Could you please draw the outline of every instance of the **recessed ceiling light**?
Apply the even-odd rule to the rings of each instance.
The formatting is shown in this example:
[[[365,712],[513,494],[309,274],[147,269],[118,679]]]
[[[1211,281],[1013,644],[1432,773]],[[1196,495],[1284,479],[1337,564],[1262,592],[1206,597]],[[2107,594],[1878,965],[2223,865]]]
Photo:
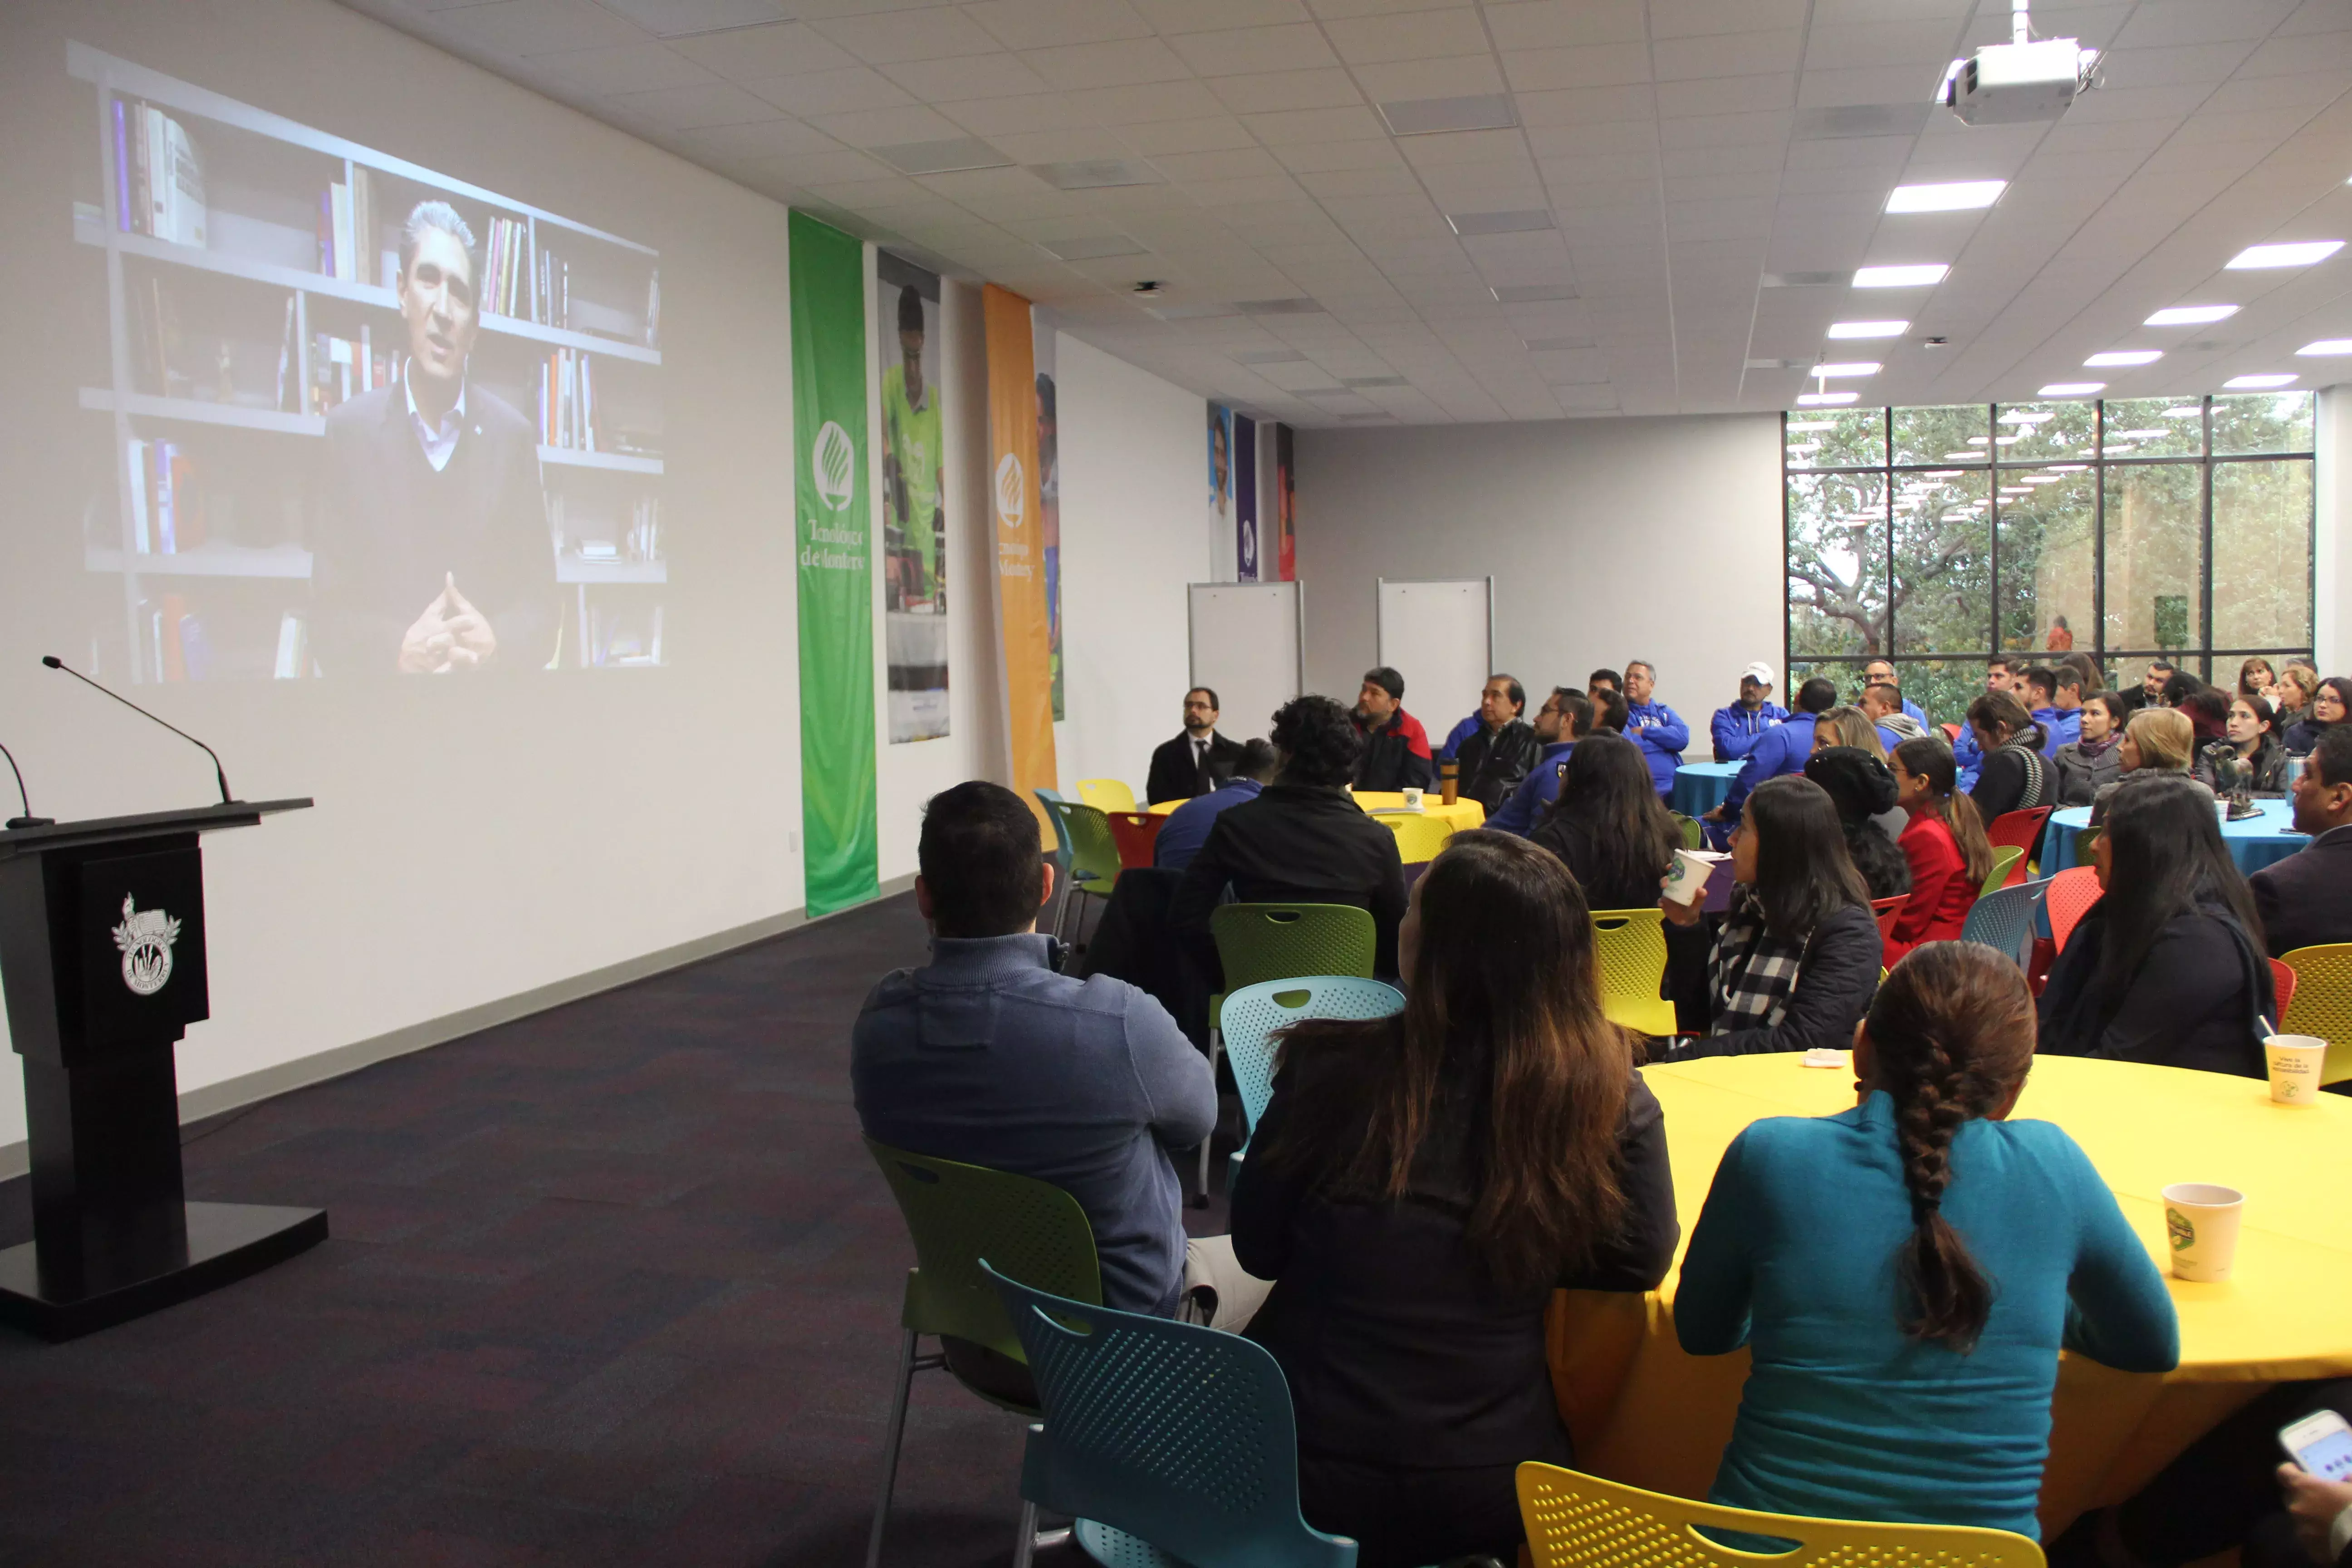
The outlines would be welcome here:
[[[1884,211],[1892,214],[1942,212],[1981,209],[1992,205],[2006,188],[2005,180],[1937,183],[1897,185],[1890,195]]]
[[[1852,287],[1865,289],[1921,287],[1932,286],[1941,282],[1950,270],[1947,264],[1868,266],[1856,269],[1852,279]]]
[[[2161,428],[2147,428],[2116,432],[2109,437],[2110,441],[2119,440],[2135,442],[2159,439],[2168,437],[2173,432]]]
[[[2093,382],[2048,384],[2040,388],[2037,395],[2044,397],[2059,397],[2069,398],[2093,395],[2104,390],[2106,384]]]
[[[952,138],[869,148],[872,153],[906,174],[923,174],[958,172],[1007,166],[1012,161],[989,144],[975,138]]]
[[[1990,437],[1986,436],[1977,436],[1967,438],[1970,445],[1979,447],[1990,445]]]
[[[1109,159],[1083,160],[1029,165],[1030,172],[1053,187],[1065,191],[1121,187],[1164,183],[1160,172],[1140,159]]]
[[[2203,411],[2200,405],[2180,405],[2163,410],[2163,416],[2169,418],[2201,418]]]
[[[2047,421],[2057,416],[2055,410],[2037,409],[2005,409],[1999,416],[1998,423],[2008,425],[2032,425]]]
[[[1898,337],[1912,325],[1908,321],[1855,321],[1832,323],[1827,329],[1826,336],[1831,339],[1876,339]]]
[[[1849,404],[1858,401],[1859,394],[1854,392],[1824,392],[1800,395],[1795,401],[1801,406],[1819,406]]]
[[[2225,388],[2240,390],[2263,390],[2287,386],[2299,379],[2297,375],[2283,374],[2252,374],[2231,378],[2223,384]]]
[[[1041,242],[1042,247],[1058,259],[1068,261],[1111,258],[1146,254],[1145,248],[1127,237],[1092,237]]]
[[[1500,93],[1389,101],[1376,106],[1392,134],[1399,136],[1477,130],[1507,129],[1517,123],[1509,98]]]
[[[2340,239],[2256,245],[2244,249],[2224,265],[2229,269],[2274,268],[2307,266],[2325,259],[2342,247],[2345,242]]]
[[[1496,301],[1504,303],[1530,303],[1573,300],[1579,296],[1573,284],[1533,284],[1490,287],[1490,293]]]
[[[2352,339],[2328,339],[2315,341],[2296,351],[2301,356],[2329,356],[2352,354]]]
[[[2233,303],[2173,307],[2158,310],[2147,319],[2144,325],[2161,327],[2208,323],[2223,320],[2235,313],[2241,308]]]
[[[2009,435],[1995,437],[1992,444],[1996,446],[2004,446],[2017,443],[2024,438],[2022,435]]]
[[[1973,461],[1981,460],[1986,454],[1978,450],[1949,452],[1943,455],[1943,461]]]
[[[1814,364],[1807,369],[1806,374],[1813,378],[1841,378],[1868,376],[1877,374],[1883,367],[1878,362],[1834,362]]]
[[[2071,465],[2053,465],[2049,471],[2058,474],[2076,473],[2088,471],[2088,464],[2073,464]]]
[[[2091,355],[2083,363],[2086,367],[2096,368],[2137,366],[2151,363],[2162,357],[2162,351],[2137,350],[2133,351],[2110,351]]]
[[[1549,230],[1557,226],[1552,213],[1544,209],[1523,209],[1454,214],[1447,215],[1447,221],[1457,236],[1480,236]]]

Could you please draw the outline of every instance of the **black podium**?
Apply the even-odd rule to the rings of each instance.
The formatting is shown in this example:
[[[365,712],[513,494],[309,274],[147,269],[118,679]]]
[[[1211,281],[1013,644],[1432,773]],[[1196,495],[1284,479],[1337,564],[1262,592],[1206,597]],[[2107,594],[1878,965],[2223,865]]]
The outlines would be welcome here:
[[[271,1266],[326,1238],[326,1214],[321,1210],[184,1201],[173,1048],[189,1023],[208,1017],[200,836],[312,805],[301,798],[0,830],[0,977],[14,1049],[23,1058],[36,1241],[0,1252],[0,1321],[53,1341],[73,1338],[188,1299]]]

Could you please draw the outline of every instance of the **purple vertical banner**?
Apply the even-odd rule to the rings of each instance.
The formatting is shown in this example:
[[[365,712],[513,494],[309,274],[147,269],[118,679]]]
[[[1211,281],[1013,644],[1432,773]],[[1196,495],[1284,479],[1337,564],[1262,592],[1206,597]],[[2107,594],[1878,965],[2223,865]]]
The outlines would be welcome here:
[[[1234,417],[1234,484],[1236,522],[1236,549],[1237,580],[1244,583],[1260,580],[1256,422],[1236,413]]]

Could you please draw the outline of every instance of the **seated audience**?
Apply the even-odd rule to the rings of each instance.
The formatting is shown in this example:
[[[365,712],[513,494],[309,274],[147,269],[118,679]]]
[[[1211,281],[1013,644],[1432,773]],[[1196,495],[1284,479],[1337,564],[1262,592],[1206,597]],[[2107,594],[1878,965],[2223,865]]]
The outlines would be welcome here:
[[[2253,656],[2242,660],[2237,681],[2237,696],[2266,696],[2278,679],[2276,671],[2269,660],[2260,656]]]
[[[1968,710],[1968,720],[1979,758],[1978,781],[1969,792],[1982,819],[1989,824],[2009,811],[2054,805],[2054,772],[2043,751],[2044,732],[2015,694],[1990,690],[1974,700]]]
[[[2178,777],[2129,778],[2118,784],[2091,855],[2104,894],[2082,918],[2052,968],[2040,1005],[2040,1049],[2046,1053],[2145,1062],[2259,1078],[2266,1077],[2260,1018],[2276,1016],[2272,975],[2263,955],[2263,931],[2252,893],[2223,844],[2210,794]]]
[[[2060,747],[2079,739],[2083,688],[2080,674],[2071,667],[2036,668],[2027,671],[2025,698],[2032,716],[2044,730],[2043,755],[2052,758]]]
[[[1622,737],[1598,733],[1579,743],[1564,761],[1558,796],[1529,837],[1559,857],[1576,878],[1589,910],[1654,909],[1660,901],[1663,879],[1673,867],[1683,839],[1673,817],[1655,794],[1640,750]]]
[[[2280,956],[2304,947],[2352,942],[2352,726],[2337,726],[2322,737],[2293,789],[2294,826],[2314,840],[2303,850],[2255,871],[2248,879],[2271,956]]]
[[[1715,762],[1723,763],[1744,759],[1765,732],[1789,716],[1786,710],[1769,700],[1775,682],[1773,666],[1759,660],[1741,672],[1736,702],[1715,710],[1710,726]]]
[[[1840,705],[1820,715],[1815,725],[1810,755],[1830,746],[1851,746],[1883,760],[1886,752],[1901,739],[1879,729],[1860,708]]]
[[[1826,791],[1807,778],[1781,776],[1757,786],[1732,841],[1733,903],[1711,945],[1705,941],[1701,905],[1665,903],[1670,970],[1682,972],[1673,994],[1689,994],[1696,967],[1704,965],[1708,1033],[1692,1047],[1701,1057],[1843,1047],[1869,1003],[1880,968],[1880,935],[1868,903],[1868,889],[1847,853],[1836,807]]]
[[[2080,676],[2080,690],[2084,700],[2107,689],[2104,675],[2094,658],[2086,653],[2080,651],[2069,651],[2053,663],[2053,668],[2072,668]]]
[[[1886,682],[1874,682],[1865,686],[1858,703],[1859,710],[1876,727],[1889,748],[1905,741],[1927,733],[1923,722],[1906,710],[1914,706],[1902,697],[1899,688]]]
[[[2320,737],[2347,718],[2347,710],[2352,710],[2352,679],[2328,677],[2315,683],[2306,715],[2290,727],[2284,738],[2287,750],[2294,754],[2309,754],[2316,746]]]
[[[1927,737],[1905,742],[1894,754],[1892,770],[1897,787],[1898,803],[1909,819],[1898,841],[1912,874],[1910,896],[1883,943],[1883,963],[1890,968],[1914,949],[1927,942],[1959,941],[1969,914],[1994,865],[1994,854],[1972,799],[1958,791],[1951,749],[1939,738]]]
[[[1594,706],[1594,715],[1592,728],[1623,735],[1629,732],[1629,706],[1626,699],[1620,691],[1606,686],[1598,686],[1590,693],[1588,699]]]
[[[1055,942],[1034,931],[1038,910],[1053,891],[1055,869],[1043,855],[1036,815],[1007,788],[972,780],[931,797],[919,831],[917,905],[933,931],[929,964],[890,973],[873,988],[853,1029],[851,1071],[856,1110],[867,1137],[914,1152],[1034,1177],[1067,1191],[1087,1213],[1095,1238],[1105,1305],[1129,1311],[1173,1316],[1189,1287],[1204,1283],[1220,1291],[1219,1326],[1244,1322],[1257,1293],[1233,1265],[1226,1238],[1187,1241],[1173,1152],[1196,1147],[1213,1129],[1218,1103],[1206,1062],[1159,1003],[1127,983],[1098,974],[1083,980],[1055,973]],[[950,1362],[987,1387],[1026,1376],[1017,1365],[978,1346],[950,1341]]]
[[[1352,783],[1355,790],[1371,793],[1391,793],[1412,787],[1428,788],[1435,784],[1435,766],[1423,724],[1402,707],[1405,680],[1395,669],[1381,666],[1365,673],[1353,721],[1363,743]]]
[[[2098,827],[2104,824],[2107,805],[2119,783],[2141,775],[2176,775],[2189,779],[2193,763],[2193,731],[2186,716],[2170,709],[2147,708],[2133,715],[2117,747],[2119,771],[2116,778],[2095,789],[2088,825]],[[2213,799],[2210,790],[2199,782],[2197,787],[2204,790],[2209,803]]]
[[[1457,753],[1457,795],[1477,801],[1490,815],[1505,802],[1535,765],[1543,745],[1531,726],[1521,718],[1527,695],[1517,679],[1507,675],[1491,676],[1482,692],[1478,729],[1462,742]]]
[[[1212,793],[1191,799],[1169,815],[1153,841],[1155,867],[1182,871],[1203,845],[1217,816],[1225,810],[1257,797],[1265,785],[1274,781],[1279,767],[1279,756],[1266,741],[1255,739],[1237,746],[1238,758],[1212,757],[1206,767],[1213,784]]]
[[[2061,1348],[2126,1372],[2164,1373],[2179,1362],[2179,1324],[2163,1279],[2089,1157],[2054,1123],[2009,1120],[2032,1063],[2033,1001],[2019,966],[1981,945],[1938,942],[1914,952],[1890,973],[1852,1043],[1861,1100],[1855,1110],[1823,1118],[1769,1117],[1750,1124],[1725,1152],[1681,1268],[1674,1306],[1676,1334],[1685,1352],[1717,1356],[1748,1345],[1753,1357],[1735,1426],[1708,1495],[1717,1504],[1802,1516],[1981,1527],[2034,1537]]]
[[[2189,719],[2194,737],[2194,746],[2200,750],[2207,744],[2226,740],[2230,699],[2221,688],[2201,685],[2193,690],[2185,693],[2174,708]]]
[[[2287,751],[2276,733],[2276,716],[2266,697],[2239,695],[2228,703],[2225,742],[2247,770],[2246,787],[2252,794],[2282,797],[2286,792]],[[2191,775],[2221,795],[2231,787],[2220,777],[2218,763],[2210,748],[2201,746],[2192,764]]]
[[[1542,749],[1533,768],[1500,809],[1490,816],[1486,826],[1521,837],[1528,836],[1545,810],[1559,794],[1564,762],[1577,742],[1595,729],[1596,707],[1590,698],[1564,688],[1555,688],[1534,721],[1533,728]]]
[[[2142,680],[2138,684],[2123,689],[2119,693],[2130,712],[2158,704],[2167,683],[2175,672],[2175,668],[2168,658],[2159,658],[2147,662]]]
[[[1622,695],[1624,679],[1617,670],[1604,668],[1594,670],[1589,678],[1586,696],[1596,699],[1603,689]]]
[[[1919,732],[1927,732],[1927,719],[1924,710],[1917,703],[1900,696],[1900,677],[1898,667],[1885,658],[1874,658],[1864,665],[1864,682],[1865,693],[1870,687],[1883,685],[1896,688],[1899,704],[1898,710],[1919,727]]]
[[[1959,734],[1952,740],[1961,788],[1972,789],[1978,779],[1984,755],[1976,734],[1964,713]],[[2022,682],[2023,660],[2013,667],[2007,659],[1997,657],[1988,661],[1984,687],[1985,692],[2017,694],[2015,688]]]
[[[1207,769],[1211,757],[1223,758],[1228,775],[1242,749],[1240,743],[1216,733],[1220,707],[1216,692],[1206,688],[1196,688],[1185,693],[1183,733],[1161,744],[1152,752],[1147,778],[1146,804],[1175,799],[1188,799],[1207,794],[1213,786]]]
[[[2052,759],[2056,773],[2055,805],[2066,807],[2090,805],[2099,787],[2119,776],[2122,767],[2120,750],[2126,711],[2119,698],[2112,692],[2100,692],[2088,699],[2081,708],[2078,739],[2058,748]]]
[[[1514,1479],[1520,1461],[1575,1462],[1546,1367],[1545,1313],[1556,1288],[1644,1292],[1664,1277],[1678,1235],[1661,1110],[1634,1068],[1632,1038],[1604,1019],[1592,929],[1583,894],[1556,858],[1504,834],[1458,834],[1415,885],[1401,950],[1411,999],[1402,1016],[1372,1022],[1318,1021],[1292,1026],[1282,1043],[1273,1093],[1231,1197],[1237,1258],[1278,1283],[1247,1330],[1282,1365],[1297,1415],[1301,1512],[1315,1527],[1357,1539],[1360,1568],[1414,1568],[1482,1553],[1515,1563],[1523,1536]]]
[[[1286,901],[1349,904],[1368,910],[1374,919],[1378,943],[1376,973],[1396,973],[1396,930],[1406,905],[1402,869],[1394,832],[1361,811],[1348,792],[1363,742],[1346,710],[1329,697],[1297,697],[1276,711],[1270,739],[1281,758],[1280,772],[1257,797],[1222,812],[1187,868],[1170,907],[1170,926],[1210,974],[1220,973],[1210,932],[1210,918],[1228,886],[1241,902]]]
[[[1722,805],[1706,814],[1706,821],[1737,821],[1748,796],[1761,784],[1774,777],[1800,773],[1811,752],[1818,717],[1836,706],[1836,688],[1828,678],[1816,676],[1806,680],[1795,693],[1795,710],[1784,722],[1764,734],[1751,750],[1742,770],[1734,780]]]
[[[2319,681],[2316,669],[2300,659],[2290,659],[2283,667],[2270,694],[2278,716],[2279,731],[2283,742],[2292,726],[2309,715],[2309,705]]]
[[[1873,901],[1907,894],[1912,887],[1908,863],[1893,833],[1878,819],[1897,812],[1898,788],[1886,764],[1863,749],[1846,745],[1818,747],[1806,765],[1803,775],[1826,790],[1835,805],[1850,858],[1862,876]],[[1817,737],[1827,731],[1817,728]]]
[[[1624,671],[1625,718],[1621,731],[1640,747],[1654,779],[1656,793],[1663,796],[1671,793],[1674,778],[1689,742],[1688,725],[1668,706],[1654,700],[1655,679],[1654,667],[1643,660],[1629,661]]]

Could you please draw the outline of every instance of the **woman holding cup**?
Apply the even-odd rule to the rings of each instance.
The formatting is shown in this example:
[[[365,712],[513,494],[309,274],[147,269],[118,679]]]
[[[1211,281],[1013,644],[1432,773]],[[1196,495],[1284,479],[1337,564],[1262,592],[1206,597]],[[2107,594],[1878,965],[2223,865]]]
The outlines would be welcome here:
[[[1605,731],[1579,741],[1561,763],[1559,795],[1529,837],[1565,863],[1582,889],[1589,910],[1604,910],[1653,908],[1659,904],[1662,879],[1674,868],[1682,837],[1659,795],[1643,752],[1634,742]]]
[[[2248,789],[2254,794],[2283,797],[2286,791],[2286,749],[2277,737],[2275,712],[2267,698],[2240,694],[2229,703],[2225,736],[2249,771]],[[2192,775],[2220,795],[2224,786],[2213,762],[2201,752],[2192,768]]]
[[[1883,962],[1890,968],[1915,948],[1927,942],[1960,940],[1968,915],[1993,866],[1994,855],[1972,800],[1957,789],[1957,767],[1951,748],[1938,736],[1908,740],[1895,749],[1892,763],[1899,805],[1909,818],[1898,842],[1911,867],[1911,893],[1883,944]]]

